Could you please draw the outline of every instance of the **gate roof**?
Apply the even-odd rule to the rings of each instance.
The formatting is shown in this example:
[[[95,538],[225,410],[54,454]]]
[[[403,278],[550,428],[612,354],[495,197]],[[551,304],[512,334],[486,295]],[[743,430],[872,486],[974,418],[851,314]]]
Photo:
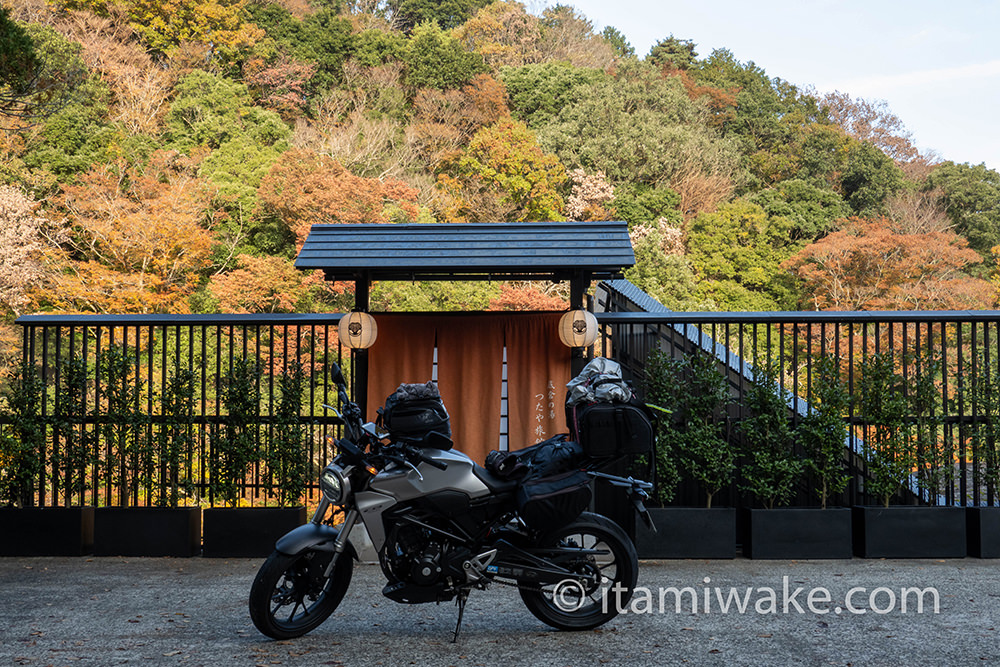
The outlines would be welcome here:
[[[587,279],[614,279],[636,262],[625,222],[551,222],[544,223],[362,224],[317,224],[313,226],[295,262],[297,269],[323,269],[328,280],[486,280],[490,279],[563,280],[583,276]]]

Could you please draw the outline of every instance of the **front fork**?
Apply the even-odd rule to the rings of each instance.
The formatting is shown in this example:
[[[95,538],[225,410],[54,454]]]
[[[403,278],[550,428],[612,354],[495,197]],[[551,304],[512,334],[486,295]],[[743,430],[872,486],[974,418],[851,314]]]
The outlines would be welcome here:
[[[334,543],[334,553],[323,575],[328,582],[336,565],[342,555],[348,543],[349,536],[359,517],[359,513],[356,508],[352,508],[347,511],[344,521],[340,527],[338,536]],[[330,501],[324,495],[310,521],[315,525],[321,525],[331,505]]]

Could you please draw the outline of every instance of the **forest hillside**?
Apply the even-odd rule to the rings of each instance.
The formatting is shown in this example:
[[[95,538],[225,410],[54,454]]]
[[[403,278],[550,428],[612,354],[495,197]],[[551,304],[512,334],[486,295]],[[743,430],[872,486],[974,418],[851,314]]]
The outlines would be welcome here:
[[[0,0],[0,300],[3,344],[17,349],[14,317],[27,313],[329,312],[350,308],[352,287],[293,269],[295,253],[312,223],[369,223],[627,220],[638,260],[627,277],[673,310],[974,309],[994,307],[1000,239],[1000,173],[918,152],[902,122],[882,102],[803,90],[724,49],[706,53],[662,25],[663,39],[647,54],[638,54],[613,26],[597,34],[588,18],[567,6],[551,6],[535,16],[516,1],[465,0]],[[564,308],[564,285],[486,283],[380,283],[373,288],[373,309],[382,310]]]

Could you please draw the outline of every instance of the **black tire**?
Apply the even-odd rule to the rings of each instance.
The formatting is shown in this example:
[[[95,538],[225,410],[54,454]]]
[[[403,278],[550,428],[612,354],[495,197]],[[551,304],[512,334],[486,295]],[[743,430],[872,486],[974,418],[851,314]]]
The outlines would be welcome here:
[[[252,621],[259,631],[273,639],[287,639],[301,636],[322,624],[341,602],[350,584],[353,568],[352,558],[348,552],[342,553],[328,582],[322,577],[332,557],[332,552],[306,551],[296,555],[289,555],[274,551],[261,567],[252,585],[249,600],[249,610]]]
[[[545,586],[538,590],[520,589],[521,598],[530,612],[541,621],[560,630],[587,630],[600,626],[616,616],[629,603],[638,578],[638,559],[633,543],[619,526],[604,516],[584,512],[575,522],[542,535],[533,546],[547,548],[557,547],[564,553],[559,556],[560,565],[585,576],[583,585]],[[599,550],[605,553],[596,556],[591,554],[574,555],[573,550]]]

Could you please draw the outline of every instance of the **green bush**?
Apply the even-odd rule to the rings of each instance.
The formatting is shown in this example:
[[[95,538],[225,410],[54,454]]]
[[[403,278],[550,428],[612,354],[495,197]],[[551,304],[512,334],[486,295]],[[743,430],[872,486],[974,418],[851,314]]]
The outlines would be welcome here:
[[[194,490],[193,480],[181,478],[183,456],[191,454],[195,443],[194,430],[194,402],[195,374],[191,369],[175,368],[168,378],[162,394],[162,409],[167,421],[158,431],[158,442],[160,465],[166,476],[161,485],[164,490],[157,499],[157,504],[163,506],[178,507],[181,491],[190,496]]]
[[[654,350],[647,359],[647,397],[650,402],[672,413],[672,419],[662,419],[658,430],[656,460],[660,500],[664,502],[671,500],[682,473],[698,482],[706,494],[706,506],[711,507],[714,495],[732,480],[736,465],[736,449],[725,435],[718,421],[730,399],[726,378],[718,369],[718,360],[706,354],[696,354],[675,360],[660,350]]]
[[[845,445],[847,431],[843,418],[850,404],[850,396],[840,374],[836,356],[824,355],[816,361],[813,368],[812,392],[809,403],[809,411],[801,420],[795,432],[796,439],[806,455],[806,465],[815,476],[817,485],[815,492],[820,499],[821,507],[825,509],[830,495],[842,492],[851,478],[844,470]]]
[[[222,394],[222,402],[226,415],[222,423],[216,426],[211,434],[210,485],[213,503],[217,497],[228,506],[236,506],[251,465],[257,460],[257,450],[260,404],[259,382],[260,371],[255,361],[247,359],[236,359],[224,379]]]
[[[265,461],[272,477],[272,487],[277,493],[279,505],[283,507],[292,507],[300,504],[305,488],[308,465],[305,432],[299,418],[304,393],[304,375],[301,367],[297,365],[278,378],[278,386],[281,396],[275,418],[274,435],[265,455]]]
[[[88,366],[82,358],[76,357],[65,360],[59,387],[56,392],[55,415],[53,426],[53,441],[52,464],[62,475],[65,495],[70,503],[75,496],[83,505],[86,493],[90,488],[91,473],[97,462],[94,433],[88,429],[83,420],[88,380]]]
[[[46,428],[40,411],[44,386],[34,366],[24,362],[15,372],[5,392],[11,421],[11,433],[0,436],[0,502],[8,506],[30,507],[34,505],[34,493],[43,464],[42,455],[46,437]]]
[[[144,400],[146,383],[134,374],[140,363],[137,350],[122,345],[113,345],[102,351],[98,367],[98,379],[102,400],[106,402],[100,433],[108,453],[103,463],[101,471],[107,483],[118,490],[117,502],[121,507],[139,503],[140,494],[149,497],[156,470],[156,455],[148,434],[149,417]]]
[[[881,500],[887,508],[893,496],[902,490],[916,464],[915,448],[906,431],[905,424],[909,407],[902,378],[895,373],[895,362],[891,353],[877,353],[862,361],[859,367],[860,378],[857,384],[855,398],[855,412],[864,421],[864,453],[867,463],[867,477],[865,482],[869,493]]]
[[[780,384],[777,367],[771,360],[755,369],[757,379],[747,389],[744,395],[744,406],[750,416],[740,422],[739,429],[744,439],[745,454],[748,461],[742,470],[744,482],[741,489],[752,494],[768,509],[785,504],[791,499],[804,468],[804,462],[795,455],[793,448],[793,432],[789,421],[788,391]]]

